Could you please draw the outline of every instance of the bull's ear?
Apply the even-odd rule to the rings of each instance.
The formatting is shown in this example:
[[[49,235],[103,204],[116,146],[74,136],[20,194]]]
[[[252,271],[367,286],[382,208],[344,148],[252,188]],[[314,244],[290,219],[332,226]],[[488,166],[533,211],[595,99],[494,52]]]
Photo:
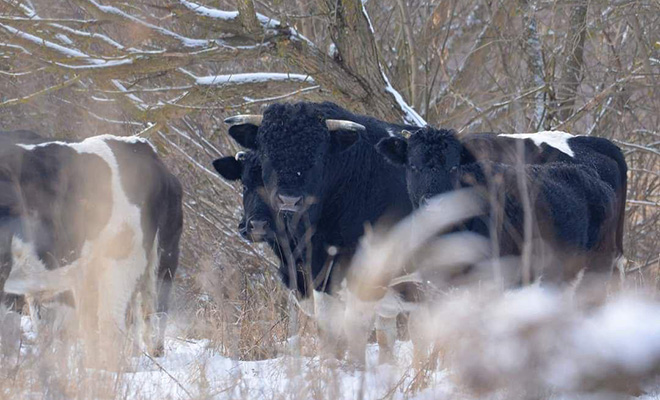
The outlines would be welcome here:
[[[243,162],[235,159],[234,157],[223,157],[213,161],[213,165],[216,171],[225,179],[231,181],[235,181],[241,178],[243,170]]]
[[[243,147],[254,150],[257,149],[257,138],[258,126],[251,124],[240,124],[236,125],[233,125],[229,128],[228,132],[231,137],[239,144]]]
[[[376,146],[377,151],[383,155],[389,162],[395,165],[405,165],[407,161],[408,144],[406,139],[399,137],[388,137],[380,140]]]
[[[344,151],[351,147],[359,138],[359,132],[351,130],[340,130],[336,131],[330,131],[334,148],[339,152]]]

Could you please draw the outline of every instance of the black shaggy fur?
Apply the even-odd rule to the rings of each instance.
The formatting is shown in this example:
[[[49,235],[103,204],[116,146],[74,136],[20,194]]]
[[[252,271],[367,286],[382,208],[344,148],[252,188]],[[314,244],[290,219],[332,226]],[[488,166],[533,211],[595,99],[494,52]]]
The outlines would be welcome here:
[[[427,127],[414,133],[409,142],[411,148],[429,148],[423,157],[431,157],[429,167],[438,163],[433,158],[441,160],[451,154],[460,154],[460,164],[466,164],[480,160],[515,165],[520,162],[524,164],[544,164],[555,162],[579,165],[594,170],[598,177],[614,191],[617,220],[616,226],[603,239],[604,247],[611,246],[618,257],[623,255],[623,236],[625,205],[627,186],[627,166],[621,150],[609,140],[602,138],[582,136],[575,136],[566,141],[575,155],[572,157],[544,143],[539,147],[530,139],[517,139],[488,133],[470,134],[458,139],[454,131]],[[436,180],[436,185],[448,185],[447,176],[437,172],[433,177],[410,179],[415,170],[426,164],[425,160],[413,155],[413,160],[408,172],[409,191],[414,205],[418,206],[422,198],[414,198],[415,193],[422,193],[410,186],[412,181],[423,186],[429,184],[420,181],[424,179]],[[398,139],[388,139],[379,144],[379,149],[395,164],[407,164],[409,147]]]
[[[603,138],[587,136],[575,136],[566,141],[575,155],[572,157],[544,143],[537,147],[531,139],[516,139],[487,133],[485,134],[471,134],[462,139],[463,145],[475,159],[496,161],[508,164],[515,164],[518,159],[522,159],[525,164],[540,164],[552,162],[563,162],[580,165],[594,169],[602,181],[606,182],[615,191],[618,220],[616,227],[612,232],[609,239],[616,248],[619,257],[623,255],[623,235],[626,197],[627,191],[627,165],[620,149],[610,141]],[[522,155],[519,145],[522,141]]]
[[[302,196],[307,207],[303,216],[299,218],[286,216],[287,235],[292,242],[302,243],[310,228],[314,236],[322,239],[323,246],[313,244],[312,252],[317,252],[316,247],[325,248],[332,246],[340,248],[345,259],[350,259],[364,230],[365,223],[375,224],[387,217],[398,219],[410,212],[412,208],[407,196],[404,170],[388,163],[377,153],[375,146],[379,140],[398,133],[403,129],[417,129],[417,127],[390,124],[370,117],[356,115],[332,103],[312,103],[303,102],[292,104],[273,104],[264,112],[262,124],[258,127],[247,124],[232,126],[228,133],[242,145],[256,151],[262,164],[262,174],[271,207],[275,208],[274,200],[277,195]],[[353,121],[365,126],[366,130],[361,132],[345,131],[330,132],[325,125],[325,119],[339,119]]]

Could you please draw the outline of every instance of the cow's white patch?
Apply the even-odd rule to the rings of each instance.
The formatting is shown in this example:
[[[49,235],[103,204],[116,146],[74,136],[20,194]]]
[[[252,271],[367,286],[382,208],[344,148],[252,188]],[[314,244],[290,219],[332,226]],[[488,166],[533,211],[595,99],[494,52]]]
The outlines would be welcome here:
[[[544,143],[574,158],[574,153],[570,147],[568,140],[576,136],[562,131],[542,131],[535,133],[502,134],[497,135],[499,136],[517,139],[530,139],[539,147]]]

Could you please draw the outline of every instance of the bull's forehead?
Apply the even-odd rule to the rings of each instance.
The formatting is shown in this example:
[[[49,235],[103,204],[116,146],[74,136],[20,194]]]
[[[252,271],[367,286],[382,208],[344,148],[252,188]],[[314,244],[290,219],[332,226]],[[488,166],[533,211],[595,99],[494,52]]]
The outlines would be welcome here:
[[[264,119],[259,130],[259,146],[263,154],[267,159],[271,167],[281,174],[295,174],[309,169],[323,158],[328,146],[330,135],[325,125],[324,117],[318,113],[313,112],[313,109],[295,105],[276,105],[279,107],[271,107],[264,114]]]
[[[409,162],[413,165],[420,168],[450,168],[460,163],[460,155],[462,146],[452,131],[428,128],[421,130],[413,135],[409,141]]]

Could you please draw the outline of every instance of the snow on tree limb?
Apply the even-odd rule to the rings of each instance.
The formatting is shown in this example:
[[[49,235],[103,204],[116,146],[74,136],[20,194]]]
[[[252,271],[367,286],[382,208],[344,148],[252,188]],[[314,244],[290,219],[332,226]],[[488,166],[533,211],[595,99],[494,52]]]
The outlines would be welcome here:
[[[122,10],[116,7],[107,5],[103,5],[93,0],[75,0],[75,2],[93,15],[100,18],[110,18],[123,23],[132,23],[148,29],[162,38],[170,40],[175,40],[185,47],[207,47],[212,45],[216,41],[210,40],[189,38],[162,27],[149,23]]]
[[[178,0],[184,7],[198,15],[227,23],[240,25],[239,16],[239,11],[227,11],[202,5],[186,0]],[[256,18],[262,26],[265,31],[275,34],[279,30],[285,29],[293,40],[297,39],[302,40],[308,45],[315,47],[314,43],[309,39],[292,27],[288,27],[284,25],[277,19],[255,12]],[[241,29],[234,26],[229,27],[233,29]]]
[[[101,65],[106,63],[107,61],[92,57],[85,53],[73,48],[66,47],[44,39],[4,24],[0,23],[0,27],[18,39],[23,42],[32,44],[33,45],[42,46],[52,51],[59,53],[59,55],[68,58],[83,60],[90,64]]]
[[[391,84],[379,60],[377,60],[379,70],[385,83],[385,90],[392,95],[404,114],[403,118],[405,122],[412,125],[423,126],[427,125],[425,120],[409,105],[405,101],[401,95]],[[363,3],[360,1],[361,8],[362,12],[368,23],[372,39],[373,40],[375,33],[373,26]]]
[[[196,85],[213,85],[232,84],[255,83],[281,81],[297,81],[310,83],[314,83],[314,79],[310,75],[281,73],[269,73],[262,72],[258,73],[244,73],[196,77]]]

